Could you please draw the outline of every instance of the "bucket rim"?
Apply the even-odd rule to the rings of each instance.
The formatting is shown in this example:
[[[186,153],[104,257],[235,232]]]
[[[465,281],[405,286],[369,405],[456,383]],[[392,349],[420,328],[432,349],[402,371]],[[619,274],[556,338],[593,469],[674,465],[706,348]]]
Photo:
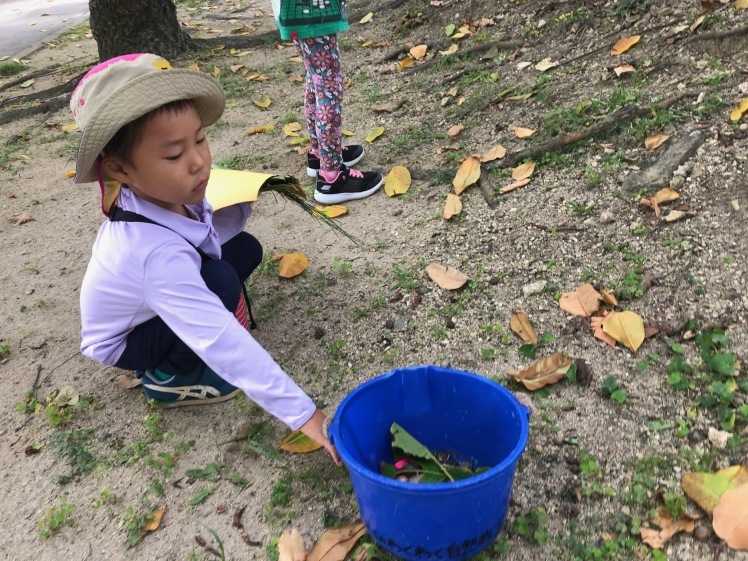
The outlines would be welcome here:
[[[421,370],[426,368],[439,371],[444,371],[473,378],[477,381],[493,387],[503,393],[515,405],[520,421],[520,433],[517,444],[512,450],[501,462],[482,473],[465,479],[450,482],[432,483],[418,483],[404,482],[384,476],[368,468],[353,458],[346,450],[336,446],[344,465],[371,481],[384,484],[403,491],[416,492],[423,491],[431,494],[435,491],[454,492],[481,485],[499,473],[504,471],[511,466],[515,466],[526,447],[529,437],[529,409],[522,405],[512,393],[501,385],[487,377],[471,372],[432,365],[417,365],[401,368],[397,368],[373,378],[358,386],[346,395],[337,408],[328,431],[330,439],[335,446],[335,440],[340,441],[339,420],[339,415],[358,392],[369,386],[408,371]]]

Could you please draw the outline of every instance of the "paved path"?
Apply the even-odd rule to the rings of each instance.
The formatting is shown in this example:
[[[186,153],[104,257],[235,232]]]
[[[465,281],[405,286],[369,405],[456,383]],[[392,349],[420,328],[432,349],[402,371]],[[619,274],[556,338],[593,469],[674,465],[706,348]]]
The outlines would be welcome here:
[[[0,34],[0,56],[22,57],[39,48],[43,42],[47,42],[54,38],[67,29],[88,19],[88,0],[0,0],[0,19],[2,32]],[[28,25],[32,22],[37,22],[32,26]]]

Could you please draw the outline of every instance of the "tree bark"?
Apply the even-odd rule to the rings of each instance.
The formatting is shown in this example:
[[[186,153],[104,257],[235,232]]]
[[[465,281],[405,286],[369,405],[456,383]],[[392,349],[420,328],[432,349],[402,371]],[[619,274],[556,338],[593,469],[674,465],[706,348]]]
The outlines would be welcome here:
[[[195,44],[190,36],[181,29],[173,0],[89,0],[90,22],[92,33],[97,43],[100,61],[104,61],[120,55],[134,53],[153,53],[168,59],[173,58],[188,49],[194,48]]]

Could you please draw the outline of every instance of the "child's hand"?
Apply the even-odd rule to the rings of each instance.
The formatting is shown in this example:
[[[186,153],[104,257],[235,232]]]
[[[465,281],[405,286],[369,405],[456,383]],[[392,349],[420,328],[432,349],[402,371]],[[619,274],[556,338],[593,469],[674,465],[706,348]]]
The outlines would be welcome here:
[[[318,410],[317,409],[313,415],[300,429],[305,435],[325,447],[332,457],[337,466],[341,466],[342,464],[338,453],[323,430],[323,425],[326,418],[325,414]]]

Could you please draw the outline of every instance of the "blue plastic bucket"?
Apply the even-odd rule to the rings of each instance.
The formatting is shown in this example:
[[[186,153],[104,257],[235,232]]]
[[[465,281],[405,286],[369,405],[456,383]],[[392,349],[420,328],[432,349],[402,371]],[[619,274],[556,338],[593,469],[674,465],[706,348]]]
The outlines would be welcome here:
[[[330,427],[329,434],[349,472],[363,522],[371,536],[380,547],[403,559],[411,561],[442,560],[460,560],[474,555],[492,543],[502,528],[506,517],[516,466],[527,444],[529,412],[506,389],[489,379],[470,373],[432,366],[417,366],[392,371],[363,384],[351,392],[338,407]],[[379,475],[380,461],[393,462],[389,427],[395,421],[431,450],[452,452],[459,461],[470,461],[475,466],[492,466],[489,470],[473,477],[455,482],[428,484],[402,482]]]

